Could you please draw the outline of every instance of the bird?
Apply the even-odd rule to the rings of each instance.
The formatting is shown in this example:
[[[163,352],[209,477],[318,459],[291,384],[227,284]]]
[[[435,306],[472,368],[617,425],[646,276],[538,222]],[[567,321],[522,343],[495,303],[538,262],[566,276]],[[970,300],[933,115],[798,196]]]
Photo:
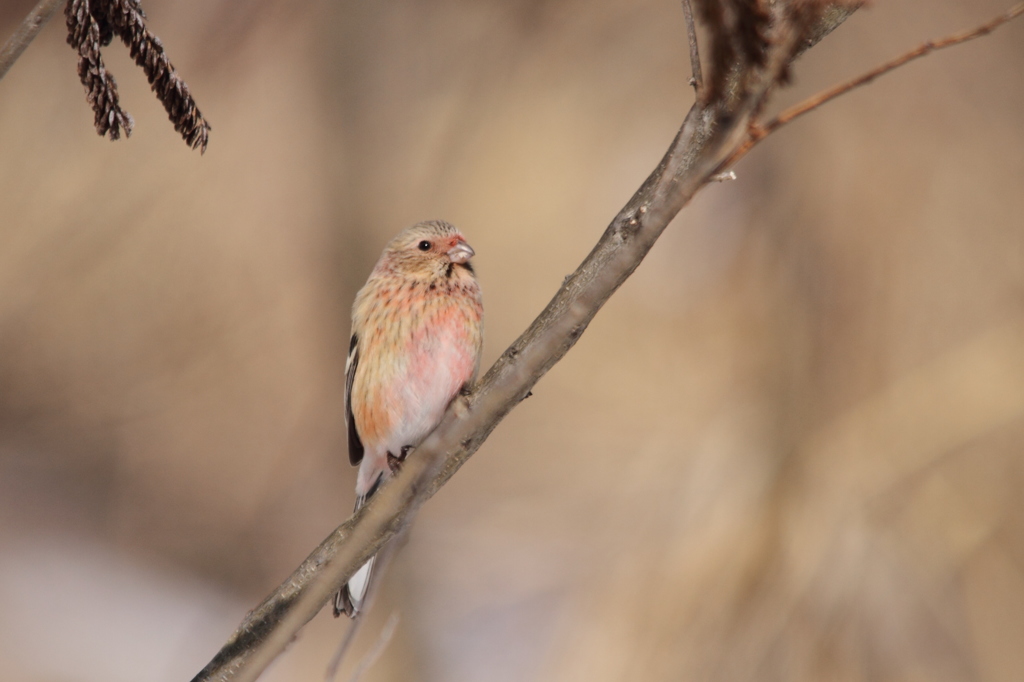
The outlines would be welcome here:
[[[364,286],[357,292],[352,309],[352,331],[345,371],[345,410],[350,464],[357,465],[355,510],[359,509],[398,471],[403,461],[439,423],[450,403],[473,384],[478,373],[483,339],[483,308],[481,290],[470,260],[475,254],[460,231],[446,221],[432,220],[415,224],[399,233],[387,244]],[[337,593],[334,604],[334,617],[344,613],[354,619],[364,606],[375,557],[366,562]]]

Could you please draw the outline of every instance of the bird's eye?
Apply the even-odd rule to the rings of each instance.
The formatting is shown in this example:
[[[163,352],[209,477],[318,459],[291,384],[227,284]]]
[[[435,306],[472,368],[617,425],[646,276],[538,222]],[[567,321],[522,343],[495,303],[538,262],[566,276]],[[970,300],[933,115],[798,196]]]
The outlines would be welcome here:
[[[418,243],[419,250],[423,251],[427,251],[431,249],[431,241],[423,240]]]

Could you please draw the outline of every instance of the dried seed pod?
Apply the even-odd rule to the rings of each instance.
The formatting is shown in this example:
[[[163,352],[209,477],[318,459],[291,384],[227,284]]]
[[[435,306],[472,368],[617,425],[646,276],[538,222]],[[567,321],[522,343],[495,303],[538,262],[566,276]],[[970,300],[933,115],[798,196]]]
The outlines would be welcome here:
[[[122,129],[126,136],[130,136],[134,123],[132,117],[120,107],[117,86],[114,77],[107,72],[100,53],[100,47],[109,43],[113,35],[112,28],[102,15],[99,21],[93,13],[95,6],[87,0],[72,0],[66,5],[65,12],[69,33],[67,41],[79,54],[78,75],[86,90],[88,101],[94,112],[94,124],[99,135],[108,135],[111,140],[119,140]]]
[[[186,83],[181,80],[167,56],[159,38],[148,31],[144,22],[145,14],[138,0],[70,0],[65,10],[69,35],[68,42],[79,54],[79,75],[87,92],[87,98],[95,113],[95,124],[99,134],[118,140],[122,128],[129,137],[133,124],[131,116],[120,107],[116,83],[103,64],[99,48],[110,43],[114,35],[118,35],[128,48],[133,59],[145,72],[152,89],[163,104],[175,128],[190,147],[205,152],[211,127],[199,111]]]

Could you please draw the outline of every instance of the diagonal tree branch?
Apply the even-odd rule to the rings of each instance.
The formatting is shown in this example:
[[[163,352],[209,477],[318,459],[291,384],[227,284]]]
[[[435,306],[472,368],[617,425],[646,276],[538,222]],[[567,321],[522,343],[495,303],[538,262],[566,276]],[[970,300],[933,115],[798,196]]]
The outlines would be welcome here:
[[[539,379],[571,349],[601,307],[638,266],[665,228],[695,193],[736,158],[739,149],[751,147],[761,139],[750,139],[748,130],[775,85],[784,78],[793,60],[828,34],[855,11],[859,3],[844,2],[815,8],[815,13],[793,18],[782,1],[772,4],[770,46],[758,65],[749,60],[744,73],[732,73],[719,99],[703,102],[699,97],[662,160],[605,231],[598,243],[529,328],[503,353],[470,395],[458,399],[437,427],[406,462],[400,474],[359,511],[331,534],[279,588],[248,614],[231,639],[192,682],[222,681],[245,682],[254,681],[355,570],[407,524],[421,505],[439,489],[480,446],[499,422],[526,397]]]
[[[35,38],[46,23],[67,0],[40,0],[11,37],[4,44],[0,51],[0,80],[4,77],[7,72],[28,46]]]
[[[233,637],[192,682],[255,680],[272,660],[281,653],[302,626],[316,614],[344,581],[403,527],[423,502],[436,492],[480,446],[499,422],[525,397],[540,378],[571,349],[601,307],[637,267],[667,225],[745,138],[748,122],[791,61],[844,21],[857,8],[847,3],[843,8],[823,12],[813,24],[797,31],[780,9],[773,16],[777,34],[762,65],[745,74],[743,88],[734,82],[727,101],[698,102],[691,109],[661,162],[610,224],[590,254],[565,282],[542,313],[493,365],[469,396],[458,399],[438,426],[406,462],[400,474],[359,511],[330,535],[279,588],[245,618]]]

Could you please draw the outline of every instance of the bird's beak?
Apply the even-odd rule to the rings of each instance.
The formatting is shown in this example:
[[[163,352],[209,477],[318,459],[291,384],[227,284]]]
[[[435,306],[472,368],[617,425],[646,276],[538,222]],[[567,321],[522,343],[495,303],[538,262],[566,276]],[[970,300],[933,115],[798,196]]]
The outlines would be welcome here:
[[[460,240],[452,248],[447,251],[447,255],[452,263],[459,264],[464,264],[475,255],[474,250],[465,242]]]

